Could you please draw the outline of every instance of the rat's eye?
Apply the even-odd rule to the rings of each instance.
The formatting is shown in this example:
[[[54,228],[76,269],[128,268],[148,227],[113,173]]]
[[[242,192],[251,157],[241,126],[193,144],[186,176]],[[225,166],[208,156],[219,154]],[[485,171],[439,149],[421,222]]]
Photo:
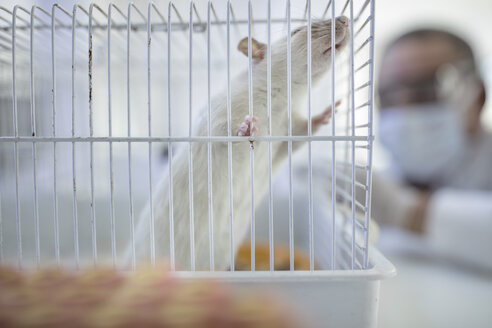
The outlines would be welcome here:
[[[298,28],[294,30],[291,34],[291,36],[293,36],[301,30],[301,28]]]

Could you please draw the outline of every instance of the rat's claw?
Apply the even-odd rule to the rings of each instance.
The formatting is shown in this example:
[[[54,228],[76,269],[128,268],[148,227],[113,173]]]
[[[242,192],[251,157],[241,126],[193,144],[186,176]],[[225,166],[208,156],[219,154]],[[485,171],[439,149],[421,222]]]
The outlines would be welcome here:
[[[257,123],[258,122],[257,118],[253,116],[251,120],[251,117],[248,115],[246,115],[244,119],[244,122],[250,123],[252,119],[253,123]]]
[[[258,120],[255,116],[251,117],[248,115],[246,115],[238,130],[237,136],[255,136],[257,133],[257,128],[253,126],[253,129],[251,129],[251,123],[256,123],[259,121]]]

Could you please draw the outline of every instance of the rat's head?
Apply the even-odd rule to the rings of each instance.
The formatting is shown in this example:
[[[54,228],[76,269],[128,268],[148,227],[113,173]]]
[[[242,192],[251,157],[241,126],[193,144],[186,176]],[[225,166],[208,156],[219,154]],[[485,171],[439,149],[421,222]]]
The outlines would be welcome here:
[[[311,74],[313,82],[320,78],[331,67],[332,45],[332,20],[324,20],[326,21],[312,22],[311,27]],[[307,78],[308,26],[301,26],[292,31],[290,35],[291,41],[291,74],[293,83],[306,83]],[[272,44],[271,54],[272,62],[272,72],[286,72],[287,62],[287,36]],[[349,28],[349,19],[343,15],[335,19],[335,53],[342,51],[350,39]],[[266,67],[267,46],[252,38],[252,57],[255,65]],[[243,38],[238,46],[239,50],[248,56],[248,38]]]

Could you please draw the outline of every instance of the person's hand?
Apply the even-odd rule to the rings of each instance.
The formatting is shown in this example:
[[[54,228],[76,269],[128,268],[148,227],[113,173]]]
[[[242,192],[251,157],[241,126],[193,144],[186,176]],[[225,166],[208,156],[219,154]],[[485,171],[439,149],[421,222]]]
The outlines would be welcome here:
[[[425,221],[428,209],[428,206],[431,195],[429,191],[419,191],[418,195],[417,195],[415,204],[408,212],[407,217],[404,221],[404,228],[415,233],[419,233],[420,234],[425,232]]]
[[[430,191],[419,189],[406,183],[393,179],[388,175],[376,171],[373,172],[372,195],[372,215],[377,222],[383,226],[397,226],[408,231],[416,233],[423,233],[426,226],[426,217],[431,195]],[[363,177],[359,176],[361,182]],[[360,194],[359,198],[364,195]]]

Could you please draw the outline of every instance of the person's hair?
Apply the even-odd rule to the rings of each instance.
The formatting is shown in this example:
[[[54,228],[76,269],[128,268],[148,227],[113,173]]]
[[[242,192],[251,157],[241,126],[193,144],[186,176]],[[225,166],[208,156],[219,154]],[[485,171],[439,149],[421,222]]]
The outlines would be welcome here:
[[[456,54],[458,59],[464,59],[469,60],[473,67],[473,69],[476,69],[476,63],[473,51],[470,45],[462,38],[457,35],[447,31],[434,28],[421,28],[423,29],[418,29],[407,32],[393,40],[386,48],[384,58],[390,49],[404,41],[413,40],[438,39],[442,39],[446,40],[452,44],[456,49],[457,53]]]

